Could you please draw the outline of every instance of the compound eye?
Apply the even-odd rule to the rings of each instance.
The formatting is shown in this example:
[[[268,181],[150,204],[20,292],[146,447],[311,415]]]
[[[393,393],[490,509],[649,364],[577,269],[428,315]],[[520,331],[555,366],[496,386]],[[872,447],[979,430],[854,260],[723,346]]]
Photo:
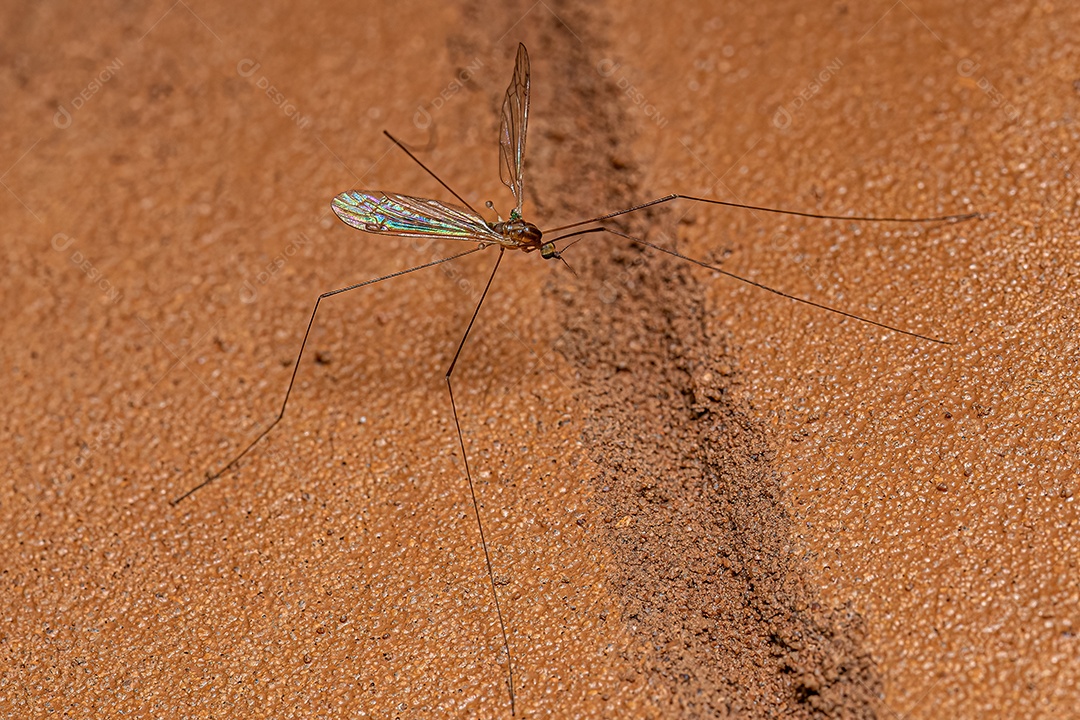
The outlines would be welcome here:
[[[547,259],[554,259],[558,258],[558,253],[553,242],[545,242],[540,247],[540,253],[542,258]]]

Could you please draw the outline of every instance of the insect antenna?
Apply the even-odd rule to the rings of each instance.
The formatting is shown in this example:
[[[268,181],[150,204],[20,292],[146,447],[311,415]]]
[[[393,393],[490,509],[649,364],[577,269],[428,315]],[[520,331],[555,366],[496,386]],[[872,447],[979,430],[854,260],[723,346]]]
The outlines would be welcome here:
[[[584,235],[600,232],[605,232],[607,228],[597,227],[565,234],[546,242],[546,244],[552,244],[571,237],[577,238],[551,254],[550,257],[561,261],[566,268],[577,277],[578,273],[569,264],[562,254],[568,249],[582,240]]]
[[[267,435],[277,426],[284,416],[291,393],[294,386],[301,360],[318,310],[322,301],[327,298],[366,286],[454,260],[478,252],[485,248],[481,246],[457,254],[342,288],[323,293],[317,298],[304,335],[301,347],[293,366],[293,370],[280,412],[267,428],[260,433],[238,454],[217,472],[207,475],[206,479],[169,502],[174,506],[201,489],[215,481],[232,468]]]
[[[555,243],[571,237],[577,238],[574,241],[567,244],[557,251],[560,255],[574,245],[581,241],[584,235],[599,232],[606,232],[608,228],[600,227],[564,234],[546,242]],[[544,231],[548,233],[553,231]]]

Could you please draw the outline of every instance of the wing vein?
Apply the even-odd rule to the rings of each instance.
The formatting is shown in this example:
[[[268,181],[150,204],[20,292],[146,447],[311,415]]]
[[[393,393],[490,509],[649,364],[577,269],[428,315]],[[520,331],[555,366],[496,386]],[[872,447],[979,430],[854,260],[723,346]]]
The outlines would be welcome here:
[[[435,200],[387,192],[354,190],[339,194],[332,201],[333,210],[343,222],[362,231],[390,236],[424,238],[441,238],[480,242],[498,242],[501,236],[494,232],[483,218],[467,209]]]
[[[516,209],[512,219],[520,218],[523,202],[523,168],[529,105],[530,81],[530,64],[528,54],[523,44],[519,44],[514,73],[506,92],[503,105],[500,135],[500,179],[512,192],[516,201]]]

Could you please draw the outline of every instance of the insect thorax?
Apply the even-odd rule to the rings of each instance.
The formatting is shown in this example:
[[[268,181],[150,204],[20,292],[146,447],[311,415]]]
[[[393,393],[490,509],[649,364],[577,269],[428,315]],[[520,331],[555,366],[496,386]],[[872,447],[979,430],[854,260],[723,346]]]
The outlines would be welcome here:
[[[542,232],[536,225],[520,219],[513,219],[509,221],[497,223],[491,228],[497,233],[504,237],[508,241],[506,245],[529,251],[539,248],[542,243]]]

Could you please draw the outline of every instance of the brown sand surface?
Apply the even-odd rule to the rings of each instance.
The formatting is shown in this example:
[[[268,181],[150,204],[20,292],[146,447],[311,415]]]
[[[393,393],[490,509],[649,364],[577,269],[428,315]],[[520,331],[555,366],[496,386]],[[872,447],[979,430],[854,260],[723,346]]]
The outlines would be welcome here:
[[[1080,706],[1077,486],[1077,332],[1074,149],[1080,140],[1080,10],[1069,4],[947,3],[572,4],[165,3],[13,4],[0,12],[3,253],[4,484],[0,492],[0,717],[508,717],[507,664],[443,377],[496,257],[494,249],[324,301],[284,421],[231,472],[175,507],[169,502],[229,459],[275,417],[316,295],[467,249],[463,245],[366,236],[338,222],[328,200],[346,188],[376,188],[447,199],[447,193],[380,133],[394,131],[472,205],[512,203],[496,172],[499,111],[519,40],[529,47],[534,72],[524,214],[546,229],[674,191],[816,213],[920,216],[979,211],[989,216],[957,225],[831,222],[673,202],[611,225],[787,292],[951,342],[937,345],[800,305],[613,237],[590,235],[565,254],[575,272],[524,253],[507,254],[455,374],[459,410],[512,652],[519,717],[1064,717]]]

